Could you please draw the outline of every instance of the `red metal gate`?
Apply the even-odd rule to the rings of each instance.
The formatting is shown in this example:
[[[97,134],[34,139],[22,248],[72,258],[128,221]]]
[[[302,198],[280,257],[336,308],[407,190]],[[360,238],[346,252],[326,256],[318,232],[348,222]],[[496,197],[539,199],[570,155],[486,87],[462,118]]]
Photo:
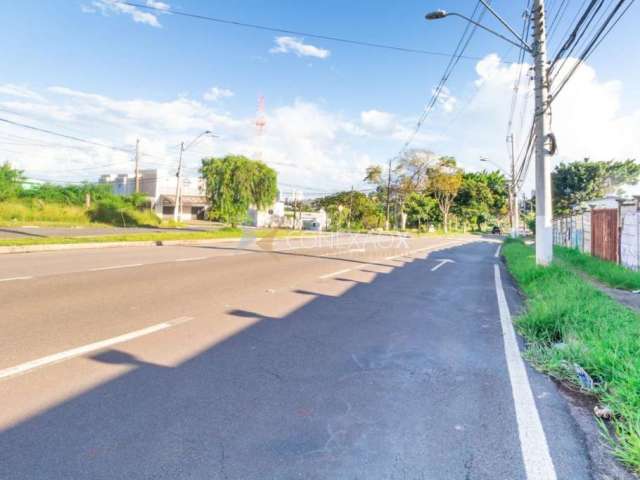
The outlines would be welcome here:
[[[618,227],[618,213],[617,209],[594,209],[591,213],[591,229],[592,241],[591,245],[592,255],[614,262],[618,263],[618,238],[619,234]]]

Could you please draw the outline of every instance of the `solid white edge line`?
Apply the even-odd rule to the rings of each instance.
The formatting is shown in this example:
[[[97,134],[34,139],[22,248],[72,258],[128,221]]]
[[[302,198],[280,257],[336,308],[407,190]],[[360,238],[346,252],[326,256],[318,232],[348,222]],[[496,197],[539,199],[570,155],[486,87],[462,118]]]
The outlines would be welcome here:
[[[501,255],[500,254],[502,246],[502,244],[499,244],[494,255],[495,258],[497,258]]]
[[[17,375],[25,373],[31,370],[52,364],[61,362],[65,360],[103,349],[110,346],[128,341],[163,330],[192,319],[192,317],[180,317],[173,320],[158,324],[112,338],[96,342],[47,356],[15,366],[0,370],[0,380]]]
[[[2,278],[1,277],[0,282],[5,282],[21,280],[28,280],[34,278],[31,276],[19,276],[17,277]]]
[[[556,480],[556,474],[549,450],[546,438],[532,392],[524,362],[521,356],[504,291],[502,284],[499,265],[494,265],[495,285],[500,318],[503,334],[506,361],[511,384],[521,449],[527,480]]]
[[[98,271],[110,270],[126,268],[130,268],[142,266],[143,264],[138,263],[138,264],[117,265],[113,266],[100,267],[88,269],[87,271],[95,272]]]

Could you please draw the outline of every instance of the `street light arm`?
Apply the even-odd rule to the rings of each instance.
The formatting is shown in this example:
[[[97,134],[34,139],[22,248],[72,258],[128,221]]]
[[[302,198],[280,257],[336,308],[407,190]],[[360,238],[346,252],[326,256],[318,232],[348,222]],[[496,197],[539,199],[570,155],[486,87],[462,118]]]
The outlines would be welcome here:
[[[511,32],[511,34],[515,36],[525,49],[531,53],[532,51],[531,47],[527,43],[499,14],[484,0],[479,0],[490,13],[506,28]]]
[[[183,152],[187,150],[191,147],[202,137],[206,135],[209,135],[215,138],[218,138],[218,135],[213,134],[212,132],[207,130],[203,132],[194,138],[188,145],[183,148]]]
[[[532,48],[525,42],[518,37],[519,43],[477,22],[470,18],[458,13],[452,12],[448,12],[445,16],[456,16],[461,18],[500,38],[517,47],[523,49],[528,52],[533,53]]]

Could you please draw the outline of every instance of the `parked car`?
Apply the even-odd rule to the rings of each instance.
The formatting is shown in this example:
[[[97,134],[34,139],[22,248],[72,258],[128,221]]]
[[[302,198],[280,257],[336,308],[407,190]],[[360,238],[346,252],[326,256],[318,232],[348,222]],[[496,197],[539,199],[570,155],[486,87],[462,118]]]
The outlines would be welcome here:
[[[500,227],[496,225],[495,227],[494,225],[491,232],[492,234],[501,235],[501,231]]]

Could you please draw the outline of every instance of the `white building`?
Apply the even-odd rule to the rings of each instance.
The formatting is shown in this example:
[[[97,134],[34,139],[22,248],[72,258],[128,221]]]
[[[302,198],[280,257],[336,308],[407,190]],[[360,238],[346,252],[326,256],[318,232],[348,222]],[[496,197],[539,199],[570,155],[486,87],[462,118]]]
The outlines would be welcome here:
[[[285,215],[285,203],[277,200],[272,206],[266,209],[260,210],[255,207],[250,207],[248,211],[249,222],[251,226],[260,228],[283,227],[287,226],[287,219]]]
[[[173,218],[174,213],[177,178],[174,174],[169,174],[165,171],[154,169],[142,169],[139,174],[140,192],[146,195],[157,215],[164,218]],[[203,217],[208,204],[205,194],[206,190],[204,180],[197,177],[183,177],[181,190],[182,206],[181,219],[188,220]],[[113,192],[118,195],[129,195],[134,193],[136,183],[135,175],[123,174],[109,174],[100,176],[99,183],[112,185]]]

